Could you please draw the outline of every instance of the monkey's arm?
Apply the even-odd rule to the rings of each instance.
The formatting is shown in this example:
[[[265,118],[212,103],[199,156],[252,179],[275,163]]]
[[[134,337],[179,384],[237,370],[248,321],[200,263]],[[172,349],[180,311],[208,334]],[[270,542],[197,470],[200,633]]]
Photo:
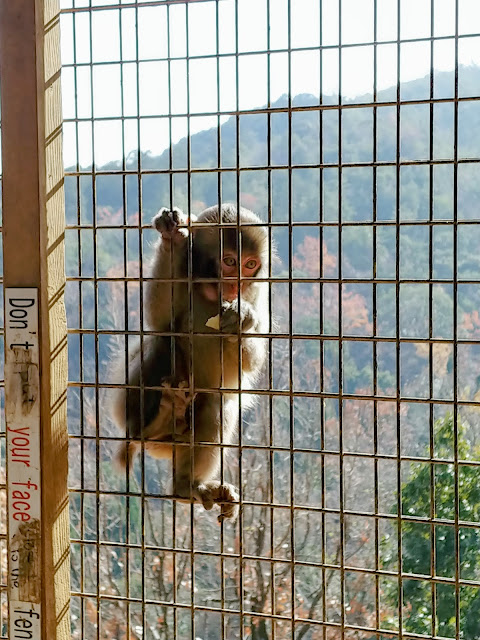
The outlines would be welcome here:
[[[223,308],[220,324],[222,332],[236,334],[240,331],[243,335],[241,339],[242,355],[242,372],[255,377],[260,371],[265,361],[267,350],[267,339],[256,337],[248,337],[249,334],[254,335],[258,333],[263,334],[269,332],[268,299],[268,288],[261,283],[256,300],[252,303],[242,299],[239,304],[237,299]]]
[[[242,368],[243,372],[252,376],[255,378],[260,372],[264,364],[267,352],[267,342],[265,338],[251,337],[253,338],[244,338],[242,341]]]
[[[145,313],[148,327],[158,331],[167,330],[176,330],[171,325],[173,309],[173,320],[183,315],[188,306],[187,283],[175,283],[174,280],[178,278],[185,278],[187,273],[188,243],[188,217],[180,210],[176,208],[171,211],[163,207],[152,221],[152,226],[161,234],[161,239],[157,245],[150,275],[154,279],[147,282],[145,297]],[[192,215],[192,220],[196,219]]]

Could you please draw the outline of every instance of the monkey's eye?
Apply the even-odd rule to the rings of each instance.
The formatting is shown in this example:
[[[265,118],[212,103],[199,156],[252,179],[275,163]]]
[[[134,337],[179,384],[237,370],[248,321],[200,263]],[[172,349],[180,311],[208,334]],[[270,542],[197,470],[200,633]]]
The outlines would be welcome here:
[[[245,267],[250,270],[255,269],[257,266],[257,261],[254,259],[250,259],[245,263]]]
[[[229,267],[233,267],[236,265],[236,261],[234,257],[230,256],[227,256],[223,258],[223,260],[224,264]]]

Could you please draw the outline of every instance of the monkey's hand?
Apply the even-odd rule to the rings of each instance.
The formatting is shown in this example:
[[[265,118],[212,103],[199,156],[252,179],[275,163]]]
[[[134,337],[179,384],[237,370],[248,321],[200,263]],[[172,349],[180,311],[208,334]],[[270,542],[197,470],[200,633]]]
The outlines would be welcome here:
[[[235,334],[239,332],[247,332],[252,330],[257,324],[257,315],[253,307],[246,301],[242,301],[234,300],[233,302],[223,304],[220,322],[220,330],[225,333]]]
[[[188,236],[188,230],[185,225],[188,225],[188,218],[180,209],[176,208],[170,210],[163,207],[153,219],[152,225],[162,236],[163,240],[167,241],[171,241],[175,244],[183,243]]]
[[[198,485],[197,492],[198,496],[206,510],[211,510],[215,503],[220,506],[221,512],[218,518],[218,523],[225,519],[230,519],[233,523],[237,519],[239,508],[239,496],[237,490],[233,485],[226,483],[222,484],[218,481],[210,481]]]

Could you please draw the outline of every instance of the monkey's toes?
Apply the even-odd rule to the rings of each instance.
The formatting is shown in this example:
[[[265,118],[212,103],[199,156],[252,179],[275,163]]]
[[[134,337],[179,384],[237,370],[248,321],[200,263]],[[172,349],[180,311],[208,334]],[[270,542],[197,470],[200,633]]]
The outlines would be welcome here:
[[[231,520],[232,523],[235,523],[237,519],[239,511],[239,507],[238,504],[232,503],[223,503],[221,506],[221,513],[218,515],[217,520],[220,524],[224,520]]]
[[[225,519],[229,519],[234,522],[238,515],[239,508],[238,504],[239,498],[238,492],[234,486],[227,483],[222,484],[216,481],[205,483],[199,486],[197,490],[203,505],[206,510],[210,510],[216,504],[220,505],[221,512],[217,519],[220,522]]]

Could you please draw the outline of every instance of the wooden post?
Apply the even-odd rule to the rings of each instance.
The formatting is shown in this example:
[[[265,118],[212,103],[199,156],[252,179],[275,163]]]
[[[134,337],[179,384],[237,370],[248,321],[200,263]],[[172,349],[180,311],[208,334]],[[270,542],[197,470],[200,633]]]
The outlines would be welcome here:
[[[26,637],[45,640],[67,640],[70,636],[69,600],[70,596],[69,531],[67,482],[68,446],[66,417],[67,339],[64,299],[64,211],[59,26],[58,0],[0,0],[0,68],[2,123],[4,281],[5,290],[7,459],[7,481],[9,504],[9,623],[11,640]]]

